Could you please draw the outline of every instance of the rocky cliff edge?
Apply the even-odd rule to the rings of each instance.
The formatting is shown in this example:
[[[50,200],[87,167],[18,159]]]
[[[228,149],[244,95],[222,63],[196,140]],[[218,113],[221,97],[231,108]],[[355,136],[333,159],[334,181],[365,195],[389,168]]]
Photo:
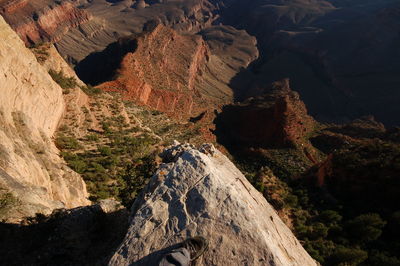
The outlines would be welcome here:
[[[208,251],[197,261],[198,265],[316,265],[315,261],[308,255],[299,242],[278,216],[274,210],[261,194],[253,187],[229,159],[211,145],[206,144],[197,149],[190,145],[183,145],[177,144],[163,151],[162,157],[165,162],[160,167],[140,196],[135,202],[132,208],[131,224],[125,239],[111,260],[109,265],[153,265],[168,248],[188,237],[198,235],[202,235],[209,239],[210,245]]]
[[[0,219],[17,222],[20,218],[41,213],[49,214],[53,209],[66,207],[70,208],[85,205],[89,203],[85,184],[81,177],[66,166],[59,156],[59,152],[53,142],[52,137],[63,114],[65,105],[61,87],[53,81],[45,68],[40,65],[31,51],[25,47],[24,43],[0,15],[0,155],[0,197],[10,204],[6,206],[1,205]]]

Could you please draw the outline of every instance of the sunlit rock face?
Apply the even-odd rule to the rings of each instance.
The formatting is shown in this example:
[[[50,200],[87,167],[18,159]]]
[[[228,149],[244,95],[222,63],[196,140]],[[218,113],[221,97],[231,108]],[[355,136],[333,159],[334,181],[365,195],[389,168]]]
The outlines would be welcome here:
[[[123,94],[126,99],[166,113],[178,119],[196,116],[203,112],[233,101],[234,92],[229,85],[232,78],[239,72],[241,68],[245,67],[257,57],[258,53],[255,39],[243,31],[238,31],[231,27],[217,26],[204,31],[199,35],[183,35],[168,27],[159,24],[142,34],[121,40],[117,43],[111,45],[104,51],[90,56],[81,62],[77,67],[77,72],[90,83],[97,83],[98,79],[110,77],[110,81],[103,82],[99,87],[105,90],[117,91]],[[108,68],[115,63],[115,70]],[[122,51],[127,51],[124,55]],[[119,63],[117,58],[121,58]]]
[[[182,145],[178,144],[165,150],[162,156],[165,162],[160,167],[140,196],[135,202],[132,208],[131,224],[125,239],[111,260],[109,265],[155,265],[166,248],[178,243],[189,236],[204,235],[209,241],[209,250],[197,261],[197,265],[235,265],[239,262],[244,265],[317,265],[303,248],[299,242],[278,216],[275,211],[265,199],[247,180],[229,159],[211,145],[206,144],[197,149],[190,145]]]
[[[0,183],[1,193],[10,192],[17,198],[17,202],[4,218],[15,221],[24,216],[35,215],[35,213],[50,213],[54,208],[67,207],[74,207],[88,204],[86,187],[80,176],[68,168],[58,155],[58,151],[52,141],[52,137],[64,112],[64,101],[62,95],[62,89],[54,82],[45,69],[37,61],[34,55],[25,47],[23,42],[4,20],[0,17],[0,81]]]

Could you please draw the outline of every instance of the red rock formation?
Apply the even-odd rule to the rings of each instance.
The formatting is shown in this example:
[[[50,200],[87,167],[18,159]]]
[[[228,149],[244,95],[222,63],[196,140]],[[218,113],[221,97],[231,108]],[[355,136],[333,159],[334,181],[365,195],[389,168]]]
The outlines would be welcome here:
[[[242,103],[225,107],[217,120],[217,129],[225,140],[232,143],[249,145],[255,147],[261,147],[302,146],[306,147],[307,144],[306,137],[313,129],[315,122],[308,114],[304,104],[300,99],[298,94],[289,88],[289,80],[285,80],[271,84],[271,88],[266,89],[262,96],[251,98]]]
[[[5,2],[2,6],[2,12],[7,13],[11,13],[18,9],[19,9],[25,6],[28,2],[27,0],[11,0],[7,2]]]
[[[316,165],[315,179],[315,184],[318,186],[322,186],[326,183],[325,182],[326,177],[331,175],[333,170],[332,169],[332,163],[333,155],[331,154],[327,156],[326,160]]]
[[[195,82],[197,78],[201,77],[209,57],[209,48],[200,36],[179,35],[173,30],[162,25],[158,25],[150,32],[144,34],[137,39],[137,48],[134,52],[126,54],[122,60],[121,65],[117,73],[117,77],[114,81],[106,82],[100,85],[102,89],[122,92],[126,99],[134,101],[138,103],[169,114],[177,118],[188,118],[208,109],[210,105],[195,87]]]
[[[86,11],[76,8],[72,3],[65,1],[60,3],[56,3],[45,0],[35,0],[31,1],[23,0],[0,1],[0,13],[10,25],[18,34],[27,46],[45,41],[55,42],[60,39],[71,27],[75,27],[89,20],[90,16]]]

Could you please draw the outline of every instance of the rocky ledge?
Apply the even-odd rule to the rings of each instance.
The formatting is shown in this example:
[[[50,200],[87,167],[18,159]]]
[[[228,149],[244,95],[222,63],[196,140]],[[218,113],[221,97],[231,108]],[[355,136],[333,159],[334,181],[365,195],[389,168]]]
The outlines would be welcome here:
[[[265,199],[247,180],[228,158],[209,144],[205,144],[198,149],[188,144],[177,144],[163,151],[162,157],[165,163],[160,166],[158,170],[140,196],[135,202],[132,208],[131,225],[123,242],[111,260],[109,265],[154,265],[161,255],[175,244],[190,236],[202,235],[209,239],[210,244],[207,253],[197,261],[198,265],[316,265],[315,261],[310,257],[293,234],[280,219],[273,208]]]

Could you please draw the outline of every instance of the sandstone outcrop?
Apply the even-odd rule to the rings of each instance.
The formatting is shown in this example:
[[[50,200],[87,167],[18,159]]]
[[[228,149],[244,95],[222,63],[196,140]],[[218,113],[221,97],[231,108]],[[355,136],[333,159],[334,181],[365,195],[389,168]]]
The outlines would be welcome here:
[[[305,144],[304,138],[314,129],[315,121],[307,113],[306,107],[300,99],[298,94],[290,89],[289,84],[289,79],[273,83],[272,85],[263,91],[261,96],[253,97],[239,104],[225,106],[216,121],[218,134],[222,142],[237,145],[241,145],[253,147],[277,147],[298,145]]]
[[[25,43],[27,45],[32,45],[47,41],[56,42],[71,28],[76,27],[81,24],[86,22],[90,19],[90,15],[86,11],[76,8],[70,1],[63,1],[35,0],[31,1],[23,0],[2,0],[0,3],[0,13],[4,18],[17,33]]]
[[[13,194],[18,200],[18,206],[13,206],[6,217],[14,221],[24,216],[34,215],[38,212],[43,213],[50,213],[53,209],[64,207],[69,208],[88,204],[86,187],[80,176],[68,168],[58,155],[58,151],[52,142],[52,137],[64,112],[64,103],[62,95],[62,89],[52,79],[47,72],[37,61],[34,55],[26,48],[21,40],[0,16],[0,37],[2,41],[0,45],[0,88],[1,92],[0,101],[0,188]]]
[[[159,111],[165,112],[177,118],[186,118],[197,115],[202,112],[217,106],[228,103],[233,101],[234,94],[229,85],[230,80],[242,67],[246,66],[257,57],[256,41],[243,32],[227,27],[219,27],[202,34],[213,44],[212,49],[199,35],[182,35],[169,28],[160,24],[128,43],[132,51],[123,56],[120,66],[116,74],[116,79],[112,81],[103,83],[99,87],[105,90],[118,91],[122,93],[126,99],[134,101],[139,104],[145,105]],[[236,42],[231,36],[242,37]],[[98,71],[92,69],[93,75],[97,76]]]
[[[131,224],[125,239],[111,260],[109,265],[155,265],[161,254],[175,244],[190,236],[203,235],[208,238],[210,243],[208,251],[198,260],[197,265],[316,265],[315,261],[308,255],[299,242],[278,216],[274,210],[260,193],[252,186],[238,169],[220,152],[211,145],[206,144],[197,149],[189,145],[176,145],[163,152],[162,156],[165,162],[160,167],[140,196],[135,202],[132,208]]]

